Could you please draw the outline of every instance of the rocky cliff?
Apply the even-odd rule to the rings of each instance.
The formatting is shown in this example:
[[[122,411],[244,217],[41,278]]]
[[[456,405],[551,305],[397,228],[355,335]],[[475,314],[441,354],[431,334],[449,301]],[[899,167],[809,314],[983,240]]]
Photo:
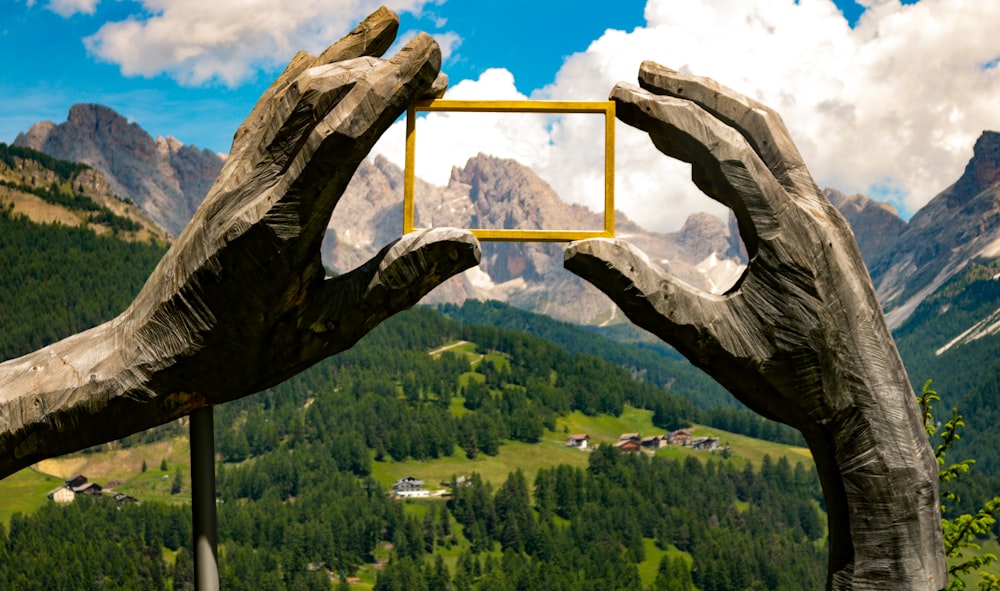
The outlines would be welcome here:
[[[887,248],[889,244],[897,238],[907,225],[894,207],[887,203],[871,199],[861,194],[849,195],[830,188],[824,190],[824,194],[845,217],[853,230],[863,257],[868,265]]]
[[[829,189],[824,193],[849,220],[891,324],[898,327],[924,298],[976,257],[1000,257],[1000,133],[986,131],[980,137],[963,175],[906,222],[886,203]],[[61,159],[89,164],[109,186],[108,192],[132,199],[151,219],[177,236],[207,193],[224,160],[217,154],[185,145],[172,138],[155,138],[109,108],[97,105],[74,105],[65,123],[39,122],[14,142]],[[513,161],[481,155],[454,169],[446,187],[416,181],[417,225],[536,229],[599,229],[603,222],[597,213],[563,202],[537,174]],[[541,243],[485,243],[482,265],[432,292],[431,300],[458,302],[470,297],[497,299],[566,320],[597,324],[621,321],[609,300],[562,269],[562,245]],[[354,268],[401,234],[403,172],[382,156],[363,162],[334,214],[323,249],[324,264],[338,271]],[[650,233],[617,211],[616,234],[635,243],[671,273],[700,288],[721,293],[736,281],[745,258],[735,227],[703,213],[692,216],[680,231],[670,234]]]
[[[114,193],[131,199],[144,210],[151,219],[175,236],[179,234],[203,199],[221,168],[223,160],[217,153],[184,145],[172,138],[153,138],[136,124],[132,123],[108,107],[90,104],[77,104],[71,108],[66,122],[59,124],[48,121],[37,123],[16,138],[13,145],[34,149],[59,159],[85,163],[101,173],[107,179]]]
[[[914,215],[904,229],[886,243],[869,261],[869,267],[879,296],[891,326],[899,326],[925,298],[977,257],[994,258],[1000,256],[1000,132],[985,131],[976,142],[973,156],[961,177],[952,185],[937,195]]]
[[[482,154],[469,160],[464,167],[453,169],[448,185],[440,188],[418,180],[415,189],[416,225],[520,229],[601,229],[603,217],[583,207],[564,203],[536,173],[512,160],[500,159]],[[469,297],[506,301],[516,306],[570,321],[602,325],[623,320],[611,302],[605,296],[562,268],[562,244],[489,242],[483,244],[483,261],[480,267],[446,283],[430,294],[428,301],[461,301]],[[382,156],[363,163],[335,211],[323,252],[325,264],[342,272],[373,255],[383,245],[398,236],[402,226],[402,171]],[[718,292],[730,286],[738,276],[741,265],[730,256],[729,230],[723,222],[707,214],[694,215],[678,233],[662,234],[646,231],[619,212],[615,213],[617,235],[629,239],[674,274],[699,287]]]

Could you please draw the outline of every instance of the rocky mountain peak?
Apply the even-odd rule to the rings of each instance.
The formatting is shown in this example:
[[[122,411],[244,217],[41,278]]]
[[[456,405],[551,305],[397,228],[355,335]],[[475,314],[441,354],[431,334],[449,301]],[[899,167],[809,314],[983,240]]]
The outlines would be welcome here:
[[[452,170],[447,186],[441,187],[415,179],[416,227],[441,226],[520,229],[602,229],[604,216],[578,205],[564,203],[548,184],[527,167],[509,159],[480,154]],[[460,302],[469,298],[502,300],[524,309],[545,313],[564,320],[585,323],[610,323],[623,321],[619,313],[607,297],[562,268],[563,245],[551,243],[484,242],[481,266],[447,282],[429,294],[428,302]],[[324,264],[342,273],[364,262],[382,246],[397,237],[402,228],[403,171],[383,156],[363,162],[333,214],[323,249]],[[729,233],[724,222],[708,214],[693,216],[679,233],[667,234],[648,232],[619,211],[616,215],[617,233],[648,253],[654,260],[693,285],[714,290],[716,283],[728,285],[740,266],[723,261],[729,248]]]
[[[874,257],[885,250],[889,243],[902,233],[907,225],[893,206],[887,203],[871,199],[861,194],[848,195],[834,189],[826,188],[823,193],[848,221],[853,231],[863,258],[870,267]]]
[[[677,234],[677,241],[682,244],[696,245],[703,251],[698,254],[704,257],[714,252],[720,255],[726,254],[730,247],[728,238],[729,232],[728,225],[716,216],[703,212],[698,212],[689,216]]]
[[[15,146],[31,148],[59,159],[87,164],[103,174],[116,194],[130,199],[142,208],[152,220],[175,236],[183,229],[206,194],[222,166],[222,157],[210,151],[184,145],[174,138],[159,138],[155,140],[136,123],[132,123],[109,107],[93,104],[76,104],[71,107],[65,122],[58,125],[48,121],[33,125],[26,133],[19,134],[14,142]]]
[[[973,156],[959,180],[933,198],[911,218],[905,229],[868,262],[878,294],[886,310],[890,326],[899,326],[926,297],[977,257],[993,258],[1000,255],[1000,134],[986,131],[976,143]]]
[[[992,131],[984,131],[977,140],[974,146],[972,159],[968,163],[961,177],[954,185],[948,201],[949,207],[959,207],[968,199],[973,197],[1000,181],[1000,133]]]
[[[32,125],[27,132],[23,132],[18,135],[13,145],[21,145],[28,147],[39,145],[43,145],[52,131],[57,126],[53,121],[45,120]]]
[[[156,141],[157,148],[160,152],[164,152],[168,154],[180,151],[185,145],[179,140],[171,136],[157,136]]]
[[[126,130],[148,137],[147,133],[137,124],[129,124],[128,120],[109,107],[97,104],[76,104],[71,107],[67,117],[67,123],[82,131],[88,131],[95,135],[105,135],[111,132],[121,132]]]
[[[475,206],[474,219],[478,227],[514,229],[598,229],[602,227],[602,217],[580,206],[569,204],[561,200],[554,190],[532,170],[514,160],[480,154],[468,160],[464,168],[453,171],[450,187],[468,187],[469,199]]]

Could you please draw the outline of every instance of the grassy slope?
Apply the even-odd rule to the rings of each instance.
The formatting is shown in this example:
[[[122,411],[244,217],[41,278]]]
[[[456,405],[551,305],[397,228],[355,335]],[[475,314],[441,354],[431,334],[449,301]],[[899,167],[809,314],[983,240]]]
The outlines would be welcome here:
[[[10,518],[15,512],[29,513],[50,501],[46,497],[47,493],[67,479],[79,474],[85,475],[89,480],[105,486],[115,480],[121,482],[113,489],[134,496],[142,501],[156,501],[179,504],[189,502],[190,487],[189,444],[186,437],[177,437],[172,439],[130,448],[94,453],[77,453],[46,460],[0,481],[0,522],[9,523]],[[181,471],[185,486],[179,494],[173,496],[169,493],[176,469]],[[165,473],[159,470],[162,459],[167,461],[168,469]],[[144,459],[148,465],[144,474],[141,468]]]
[[[556,431],[545,431],[542,442],[535,444],[507,441],[501,446],[499,455],[493,457],[481,455],[470,461],[459,448],[452,457],[421,461],[389,462],[372,462],[373,477],[387,487],[402,477],[411,476],[424,480],[432,487],[454,475],[467,475],[474,471],[498,487],[517,467],[523,470],[531,483],[539,468],[566,464],[583,467],[587,465],[588,455],[586,451],[565,447],[566,433],[588,433],[591,437],[591,445],[616,442],[622,432],[638,432],[643,435],[659,434],[664,430],[653,427],[651,411],[627,408],[619,418],[606,415],[588,416],[575,412],[558,419]],[[798,462],[812,463],[809,449],[763,441],[702,426],[695,426],[694,435],[712,435],[734,448],[730,460],[739,466],[748,461],[758,466],[766,453],[775,460],[785,455],[793,466]],[[681,459],[690,455],[703,460],[710,458],[721,460],[722,456],[717,453],[699,451],[686,447],[671,446],[657,451],[657,455]],[[452,401],[455,408],[461,408],[460,397]]]
[[[16,473],[0,481],[0,521],[5,527],[9,524],[11,516],[15,513],[32,513],[46,503],[50,502],[47,498],[47,493],[63,483],[61,479],[41,473],[29,468]]]
[[[969,590],[978,588],[980,577],[979,572],[984,572],[994,576],[1000,575],[1000,562],[995,562],[985,568],[974,571],[966,575],[960,577],[967,585]],[[987,553],[1000,556],[1000,544],[995,538],[991,538],[982,543],[982,547],[980,551],[965,551],[966,556],[965,560],[972,556],[985,554]],[[951,559],[948,564],[952,566],[961,560]]]
[[[29,469],[0,482],[0,518],[7,521],[15,511],[30,512],[46,502],[45,494],[60,483],[60,479],[83,473],[100,484],[114,479],[123,482],[116,489],[133,495],[142,500],[181,503],[189,500],[189,445],[186,438],[180,437],[166,441],[92,454],[75,454],[42,462],[37,467],[52,477]],[[590,433],[592,445],[616,442],[622,432],[638,432],[646,436],[664,432],[652,425],[652,412],[628,407],[620,417],[604,415],[588,416],[575,412],[558,419],[555,431],[546,431],[538,444],[506,441],[496,457],[481,455],[470,461],[457,446],[452,457],[423,461],[391,462],[372,462],[373,477],[386,486],[405,476],[414,476],[426,481],[432,487],[454,475],[466,475],[476,471],[496,487],[504,481],[510,472],[521,468],[532,483],[539,468],[566,464],[583,467],[587,465],[589,452],[565,447],[566,433]],[[793,465],[798,461],[812,461],[808,450],[754,439],[696,425],[693,434],[715,436],[734,449],[730,460],[740,465],[748,461],[757,466],[766,453],[775,459],[785,454]],[[659,562],[664,554],[691,557],[673,547],[664,550],[656,547],[652,540],[645,540],[646,558],[638,568],[643,585],[650,585],[655,578]],[[722,459],[719,454],[672,447],[659,450],[658,454],[674,458]],[[453,571],[459,554],[469,543],[456,527],[457,546],[440,550],[449,568]],[[180,495],[170,495],[169,490],[175,469],[180,469],[185,477],[185,488]],[[475,353],[475,344],[460,344],[451,350],[469,356],[471,363],[479,363],[485,356]],[[369,564],[358,573],[363,582],[354,589],[371,589],[376,572]],[[422,516],[431,500],[405,501],[406,512]],[[459,415],[465,411],[460,397],[452,400],[452,414]],[[508,361],[501,356],[489,353],[485,357],[500,367]],[[159,469],[161,459],[167,459],[168,470],[162,473]],[[482,379],[482,375],[469,373],[463,379]],[[143,460],[147,462],[147,472],[140,471]]]
[[[155,443],[97,453],[79,453],[43,461],[33,469],[26,469],[0,482],[0,520],[7,523],[14,512],[30,512],[47,502],[45,495],[63,480],[80,473],[103,485],[116,479],[122,483],[115,488],[143,500],[176,503],[187,502],[189,482],[189,445],[185,436]],[[556,431],[546,431],[541,442],[536,444],[508,441],[501,446],[499,455],[493,457],[481,455],[470,461],[457,446],[454,456],[424,461],[390,462],[372,462],[373,476],[386,487],[403,476],[414,476],[434,485],[455,475],[466,475],[476,471],[496,486],[500,485],[512,471],[521,468],[531,483],[539,468],[566,464],[583,467],[587,465],[588,452],[565,447],[565,434],[585,432],[591,435],[592,444],[615,442],[623,431],[655,434],[663,431],[653,427],[650,411],[627,408],[621,417],[587,416],[577,412],[558,419]],[[740,465],[748,461],[757,466],[766,453],[775,459],[785,454],[793,465],[798,461],[811,462],[808,450],[754,439],[695,425],[695,435],[714,435],[734,448],[730,460]],[[687,456],[722,459],[718,453],[701,452],[689,448],[671,447],[657,451],[659,455],[681,459]],[[170,495],[169,490],[176,469],[182,472],[186,486],[180,495]],[[162,473],[159,469],[162,459],[167,459],[168,470]],[[456,414],[463,408],[458,397],[453,403]],[[140,471],[143,460],[147,462],[147,472]]]

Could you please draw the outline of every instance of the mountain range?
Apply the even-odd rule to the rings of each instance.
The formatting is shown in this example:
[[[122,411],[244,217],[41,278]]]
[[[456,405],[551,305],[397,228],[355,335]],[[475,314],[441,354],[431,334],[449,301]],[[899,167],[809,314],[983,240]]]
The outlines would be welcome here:
[[[32,125],[28,131],[17,136],[13,145],[33,149],[59,159],[86,164],[102,174],[113,192],[134,202],[158,225],[174,236],[178,236],[204,198],[220,170],[224,159],[217,153],[185,145],[171,137],[158,137],[154,139],[137,124],[128,120],[110,108],[94,104],[76,104],[70,108],[67,120],[60,124],[44,121]]]
[[[975,259],[1000,257],[1000,133],[985,131],[975,144],[973,156],[961,177],[928,202],[907,223],[889,204],[827,188],[825,194],[850,222],[891,326],[899,327],[927,297]],[[73,105],[65,123],[39,122],[17,137],[13,145],[31,148],[60,159],[85,163],[102,175],[113,192],[133,200],[148,217],[175,236],[179,234],[211,185],[225,158],[217,153],[185,145],[172,137],[154,139],[138,126],[103,105]],[[600,227],[599,215],[580,206],[566,204],[534,172],[517,162],[480,154],[454,170],[444,188],[417,179],[417,225],[536,229]],[[494,243],[484,243],[482,265],[434,290],[428,302],[459,302],[469,298],[494,299],[577,323],[607,325],[624,321],[606,297],[562,268],[562,246],[545,243]],[[349,270],[369,258],[401,232],[403,171],[382,156],[363,162],[332,217],[323,250],[324,264],[338,272]],[[745,263],[734,226],[707,214],[692,215],[678,232],[667,234],[647,231],[617,211],[616,234],[639,246],[668,271],[695,286],[720,294],[736,280]]]
[[[177,237],[210,187],[225,159],[219,154],[184,145],[173,137],[153,137],[108,107],[80,103],[72,107],[65,122],[40,121],[15,139],[14,146],[30,148],[63,160],[84,163],[101,173],[113,192],[133,200],[149,218]],[[454,171],[447,186],[441,188],[418,180],[417,226],[425,224],[494,227],[543,228],[597,228],[602,224],[596,213],[562,202],[551,188],[531,170],[513,161],[479,155]],[[480,267],[446,283],[430,295],[427,302],[459,302],[469,298],[504,300],[522,308],[581,323],[604,324],[623,322],[613,304],[602,294],[562,268],[562,247],[543,243],[485,243]],[[349,270],[375,254],[382,246],[399,236],[402,226],[402,170],[381,156],[363,162],[334,213],[322,251],[325,265],[337,272]],[[617,211],[617,232],[642,248],[674,274],[699,287],[717,291],[733,283],[742,268],[724,222],[705,214],[693,215],[679,232],[668,234],[648,232]]]
[[[972,157],[960,177],[906,221],[889,204],[828,188],[824,192],[852,227],[915,389],[932,377],[948,405],[961,407],[968,427],[955,453],[974,455],[983,473],[1000,478],[1000,448],[981,443],[994,440],[1000,426],[1000,281],[1000,133],[985,130],[975,144]],[[107,107],[76,104],[65,123],[40,122],[17,138],[14,147],[0,146],[0,208],[22,213],[36,221],[80,225],[134,240],[168,241],[157,225],[177,236],[207,191],[225,159],[221,155],[184,145],[172,138],[154,138]],[[520,308],[587,325],[619,340],[652,339],[628,323],[603,294],[562,269],[562,247],[548,243],[492,243],[483,243],[483,264],[433,291],[427,303],[461,302],[470,298],[500,300]],[[599,228],[598,214],[564,203],[537,174],[515,162],[480,154],[454,170],[446,187],[417,180],[417,224],[531,228]],[[335,272],[349,271],[401,233],[403,171],[382,156],[363,162],[332,217],[322,251],[324,263]],[[616,233],[646,251],[654,261],[693,285],[720,293],[735,281],[746,264],[732,218],[728,223],[706,214],[692,215],[678,232],[665,234],[648,231],[618,212]],[[17,149],[30,149],[85,165],[62,162],[50,171],[16,155]],[[49,201],[70,199],[71,206],[57,206]],[[518,321],[520,331],[539,321]],[[496,312],[493,321],[513,313]],[[658,341],[644,346],[663,347]]]

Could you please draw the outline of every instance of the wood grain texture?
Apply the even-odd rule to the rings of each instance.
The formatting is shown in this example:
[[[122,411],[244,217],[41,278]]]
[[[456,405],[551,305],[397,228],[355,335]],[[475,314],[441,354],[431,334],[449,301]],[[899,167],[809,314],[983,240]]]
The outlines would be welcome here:
[[[399,18],[383,8],[317,58],[301,52],[265,94],[236,134],[230,156],[200,209],[156,268],[130,307],[114,320],[17,359],[0,364],[0,478],[39,460],[112,440],[179,418],[202,406],[236,399],[276,384],[319,361],[349,347],[388,316],[411,306],[443,280],[478,263],[480,246],[470,232],[443,228],[405,235],[367,263],[344,275],[327,279],[318,251],[332,212],[359,164],[380,136],[410,103],[437,94],[447,80],[440,75],[441,52],[432,37],[420,33],[389,60],[376,58],[393,42]]]
[[[703,192],[734,210],[750,260],[741,280],[722,296],[702,292],[667,275],[636,248],[622,240],[591,240],[574,243],[566,251],[565,266],[607,293],[633,322],[664,339],[758,413],[798,428],[804,435],[816,460],[828,507],[830,538],[828,590],[939,590],[947,584],[938,499],[938,466],[927,440],[914,395],[848,224],[820,193],[776,112],[709,79],[687,76],[647,61],[640,69],[640,87],[621,83],[612,91],[619,119],[647,132],[660,152],[692,164],[692,178]]]

